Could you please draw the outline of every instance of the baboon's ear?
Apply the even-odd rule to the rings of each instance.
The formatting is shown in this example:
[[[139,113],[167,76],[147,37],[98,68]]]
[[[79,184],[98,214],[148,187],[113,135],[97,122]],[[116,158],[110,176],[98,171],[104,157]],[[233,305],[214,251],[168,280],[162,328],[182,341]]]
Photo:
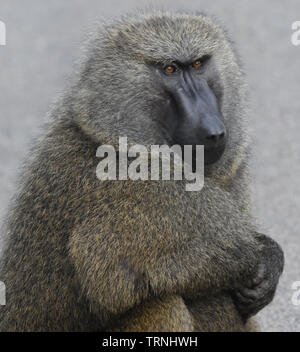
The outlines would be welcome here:
[[[124,58],[129,58],[133,56],[137,50],[137,46],[133,44],[139,39],[134,39],[134,34],[133,34],[128,31],[127,32],[125,27],[124,29],[120,28],[122,29],[116,29],[112,31],[111,36],[111,41],[116,50],[118,54]]]

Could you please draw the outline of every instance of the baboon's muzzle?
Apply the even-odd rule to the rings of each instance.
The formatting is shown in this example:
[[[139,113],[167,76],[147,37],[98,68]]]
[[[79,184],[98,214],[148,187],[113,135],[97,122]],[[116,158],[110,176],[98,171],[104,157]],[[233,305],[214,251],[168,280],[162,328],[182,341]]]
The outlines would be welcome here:
[[[214,163],[220,159],[225,149],[226,143],[226,131],[218,105],[217,99],[205,79],[199,76],[195,76],[184,70],[180,77],[172,87],[168,86],[168,92],[171,98],[173,120],[175,113],[176,117],[177,125],[173,135],[174,144],[178,144],[182,146],[187,145],[192,145],[194,150],[197,145],[204,145],[204,158],[205,164],[210,164]]]

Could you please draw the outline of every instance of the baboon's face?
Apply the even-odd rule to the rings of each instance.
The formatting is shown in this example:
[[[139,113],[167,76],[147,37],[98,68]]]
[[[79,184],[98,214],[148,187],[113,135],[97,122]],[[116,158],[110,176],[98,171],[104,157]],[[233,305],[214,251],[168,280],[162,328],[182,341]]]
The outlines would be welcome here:
[[[200,15],[188,15],[159,13],[125,18],[115,24],[107,26],[91,44],[91,52],[78,86],[78,94],[76,94],[77,110],[82,112],[85,106],[86,121],[81,118],[81,123],[88,132],[93,131],[102,143],[117,144],[119,136],[127,136],[129,141],[133,144],[151,145],[155,144],[184,145],[204,145],[205,155],[206,170],[221,171],[233,161],[243,143],[243,120],[241,111],[242,87],[242,77],[234,54],[224,32],[209,19]]]
[[[165,94],[161,102],[161,113],[159,119],[164,126],[170,137],[173,144],[186,145],[192,145],[194,150],[196,150],[196,145],[204,145],[205,160],[205,164],[210,164],[219,160],[223,153],[226,145],[226,130],[221,112],[220,113],[218,98],[209,85],[209,82],[219,80],[213,67],[213,61],[210,55],[206,55],[194,60],[176,61],[171,62],[165,65],[155,65],[155,71],[158,83]]]

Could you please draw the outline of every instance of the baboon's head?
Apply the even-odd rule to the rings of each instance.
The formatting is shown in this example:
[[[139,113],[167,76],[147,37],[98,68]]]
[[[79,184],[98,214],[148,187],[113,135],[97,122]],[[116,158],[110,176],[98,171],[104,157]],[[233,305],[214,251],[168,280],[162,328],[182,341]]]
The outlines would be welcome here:
[[[222,168],[232,161],[242,143],[243,132],[241,107],[241,75],[233,52],[224,32],[208,18],[202,15],[173,14],[165,13],[154,13],[127,17],[103,27],[91,42],[80,80],[76,88],[76,107],[82,128],[102,143],[117,144],[119,136],[127,136],[129,141],[136,144],[205,145],[205,164],[211,168]]]

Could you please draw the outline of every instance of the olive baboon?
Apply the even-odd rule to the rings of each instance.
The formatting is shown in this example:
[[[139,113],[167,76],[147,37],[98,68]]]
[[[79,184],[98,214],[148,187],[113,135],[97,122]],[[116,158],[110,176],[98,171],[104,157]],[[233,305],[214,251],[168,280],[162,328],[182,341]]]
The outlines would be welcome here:
[[[33,157],[23,173],[21,189],[13,204],[7,222],[7,239],[0,272],[0,278],[7,286],[7,304],[1,308],[0,331],[78,331],[89,330],[246,331],[248,319],[272,300],[283,265],[283,252],[273,240],[257,232],[249,211],[247,164],[248,152],[245,123],[243,79],[231,46],[223,31],[207,17],[200,15],[156,12],[129,16],[104,26],[91,41],[87,56],[77,80],[52,112],[52,121],[48,131],[32,153]],[[101,144],[117,145],[119,136],[126,136],[131,144],[205,145],[205,184],[201,192],[186,192],[184,181],[101,181],[96,178],[96,149]]]

